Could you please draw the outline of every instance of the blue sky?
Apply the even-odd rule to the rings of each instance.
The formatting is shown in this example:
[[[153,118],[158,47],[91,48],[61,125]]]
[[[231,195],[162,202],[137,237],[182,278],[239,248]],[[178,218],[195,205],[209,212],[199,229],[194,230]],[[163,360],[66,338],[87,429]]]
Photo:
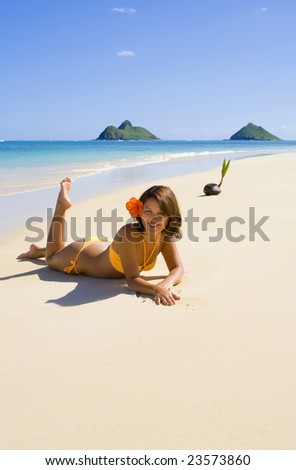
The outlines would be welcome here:
[[[135,125],[144,126],[162,139],[225,139],[250,121],[263,127],[285,139],[296,139],[296,27],[296,4],[295,0],[83,0],[1,0],[1,14],[0,139],[94,139],[109,124],[118,125],[127,118]]]

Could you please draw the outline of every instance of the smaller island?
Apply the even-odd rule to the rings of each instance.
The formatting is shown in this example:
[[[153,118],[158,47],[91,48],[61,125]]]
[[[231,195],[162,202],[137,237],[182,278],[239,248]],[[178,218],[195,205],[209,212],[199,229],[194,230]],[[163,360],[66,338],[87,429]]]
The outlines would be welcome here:
[[[129,120],[125,120],[117,129],[114,125],[110,125],[94,140],[160,140],[156,136],[149,131],[142,127],[134,127]]]
[[[247,125],[242,128],[237,132],[230,137],[230,140],[265,140],[263,141],[270,140],[274,141],[277,140],[281,140],[281,139],[274,135],[270,133],[266,130],[260,126],[258,126],[252,123],[248,123]]]

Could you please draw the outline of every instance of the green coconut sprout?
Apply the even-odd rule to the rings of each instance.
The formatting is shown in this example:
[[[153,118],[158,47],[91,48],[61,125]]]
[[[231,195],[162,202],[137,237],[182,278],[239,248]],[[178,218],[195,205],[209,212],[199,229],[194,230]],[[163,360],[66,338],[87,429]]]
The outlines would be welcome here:
[[[215,195],[219,195],[221,192],[221,186],[224,178],[228,170],[230,163],[230,159],[227,163],[226,160],[227,159],[224,159],[221,170],[221,179],[219,184],[218,185],[215,183],[210,183],[205,186],[203,190],[204,194],[206,194],[208,196]]]
[[[223,180],[228,170],[230,163],[230,159],[227,163],[226,160],[225,158],[224,158],[221,170],[221,179],[218,185],[220,187],[221,187]]]

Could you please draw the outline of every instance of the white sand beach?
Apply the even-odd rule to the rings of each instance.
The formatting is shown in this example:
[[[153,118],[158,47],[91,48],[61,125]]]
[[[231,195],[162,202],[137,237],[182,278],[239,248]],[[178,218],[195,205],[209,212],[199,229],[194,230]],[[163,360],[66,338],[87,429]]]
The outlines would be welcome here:
[[[29,246],[23,239],[29,234],[25,228],[1,245],[1,356],[0,449],[296,449],[296,373],[296,326],[295,303],[296,257],[295,242],[296,154],[281,154],[233,161],[223,183],[221,196],[203,197],[202,190],[206,183],[219,181],[220,169],[161,180],[154,179],[151,184],[168,184],[177,195],[184,217],[193,210],[192,215],[200,219],[192,223],[193,234],[200,241],[192,241],[190,221],[184,222],[182,239],[178,244],[186,272],[186,279],[175,288],[182,299],[173,307],[156,306],[151,297],[132,293],[123,280],[103,280],[79,276],[71,276],[48,269],[43,260],[16,261],[16,256]],[[85,217],[93,217],[101,206],[108,215],[114,207],[126,221],[125,202],[132,196],[138,197],[149,184],[129,188],[98,198],[89,199],[75,205],[68,215],[80,219],[78,229],[83,230]],[[252,237],[252,212],[254,207],[256,224],[265,216],[270,217],[260,226],[270,241],[263,240],[258,232]],[[168,271],[160,258],[150,276],[163,275]],[[226,236],[225,227],[231,217],[241,217],[232,224],[232,232]],[[208,224],[208,230],[201,230],[205,217],[215,217],[217,222]],[[222,240],[215,242],[208,241],[223,227]],[[241,234],[246,237],[240,242],[228,240]],[[110,236],[110,227],[106,226],[106,235]]]

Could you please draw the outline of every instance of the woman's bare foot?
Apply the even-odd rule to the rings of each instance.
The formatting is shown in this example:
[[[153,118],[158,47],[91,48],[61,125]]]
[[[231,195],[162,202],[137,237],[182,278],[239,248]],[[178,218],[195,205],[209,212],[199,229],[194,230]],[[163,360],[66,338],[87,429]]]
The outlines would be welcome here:
[[[61,181],[60,186],[60,190],[58,195],[55,213],[55,216],[59,217],[59,216],[63,218],[66,210],[70,208],[72,204],[69,198],[69,192],[71,188],[71,178],[66,178]],[[20,254],[16,259],[35,259],[45,257],[46,253],[46,248],[41,248],[34,244],[33,243],[30,247],[29,251]],[[59,246],[60,250],[62,246]]]
[[[45,257],[45,248],[41,248],[34,244],[31,244],[30,247],[29,251],[20,254],[17,258],[18,259],[36,259],[40,258]]]
[[[71,179],[67,177],[67,178],[63,179],[60,184],[61,188],[57,199],[57,207],[63,212],[64,212],[72,206],[71,200],[69,198],[69,192],[71,188],[71,183],[72,185]]]

